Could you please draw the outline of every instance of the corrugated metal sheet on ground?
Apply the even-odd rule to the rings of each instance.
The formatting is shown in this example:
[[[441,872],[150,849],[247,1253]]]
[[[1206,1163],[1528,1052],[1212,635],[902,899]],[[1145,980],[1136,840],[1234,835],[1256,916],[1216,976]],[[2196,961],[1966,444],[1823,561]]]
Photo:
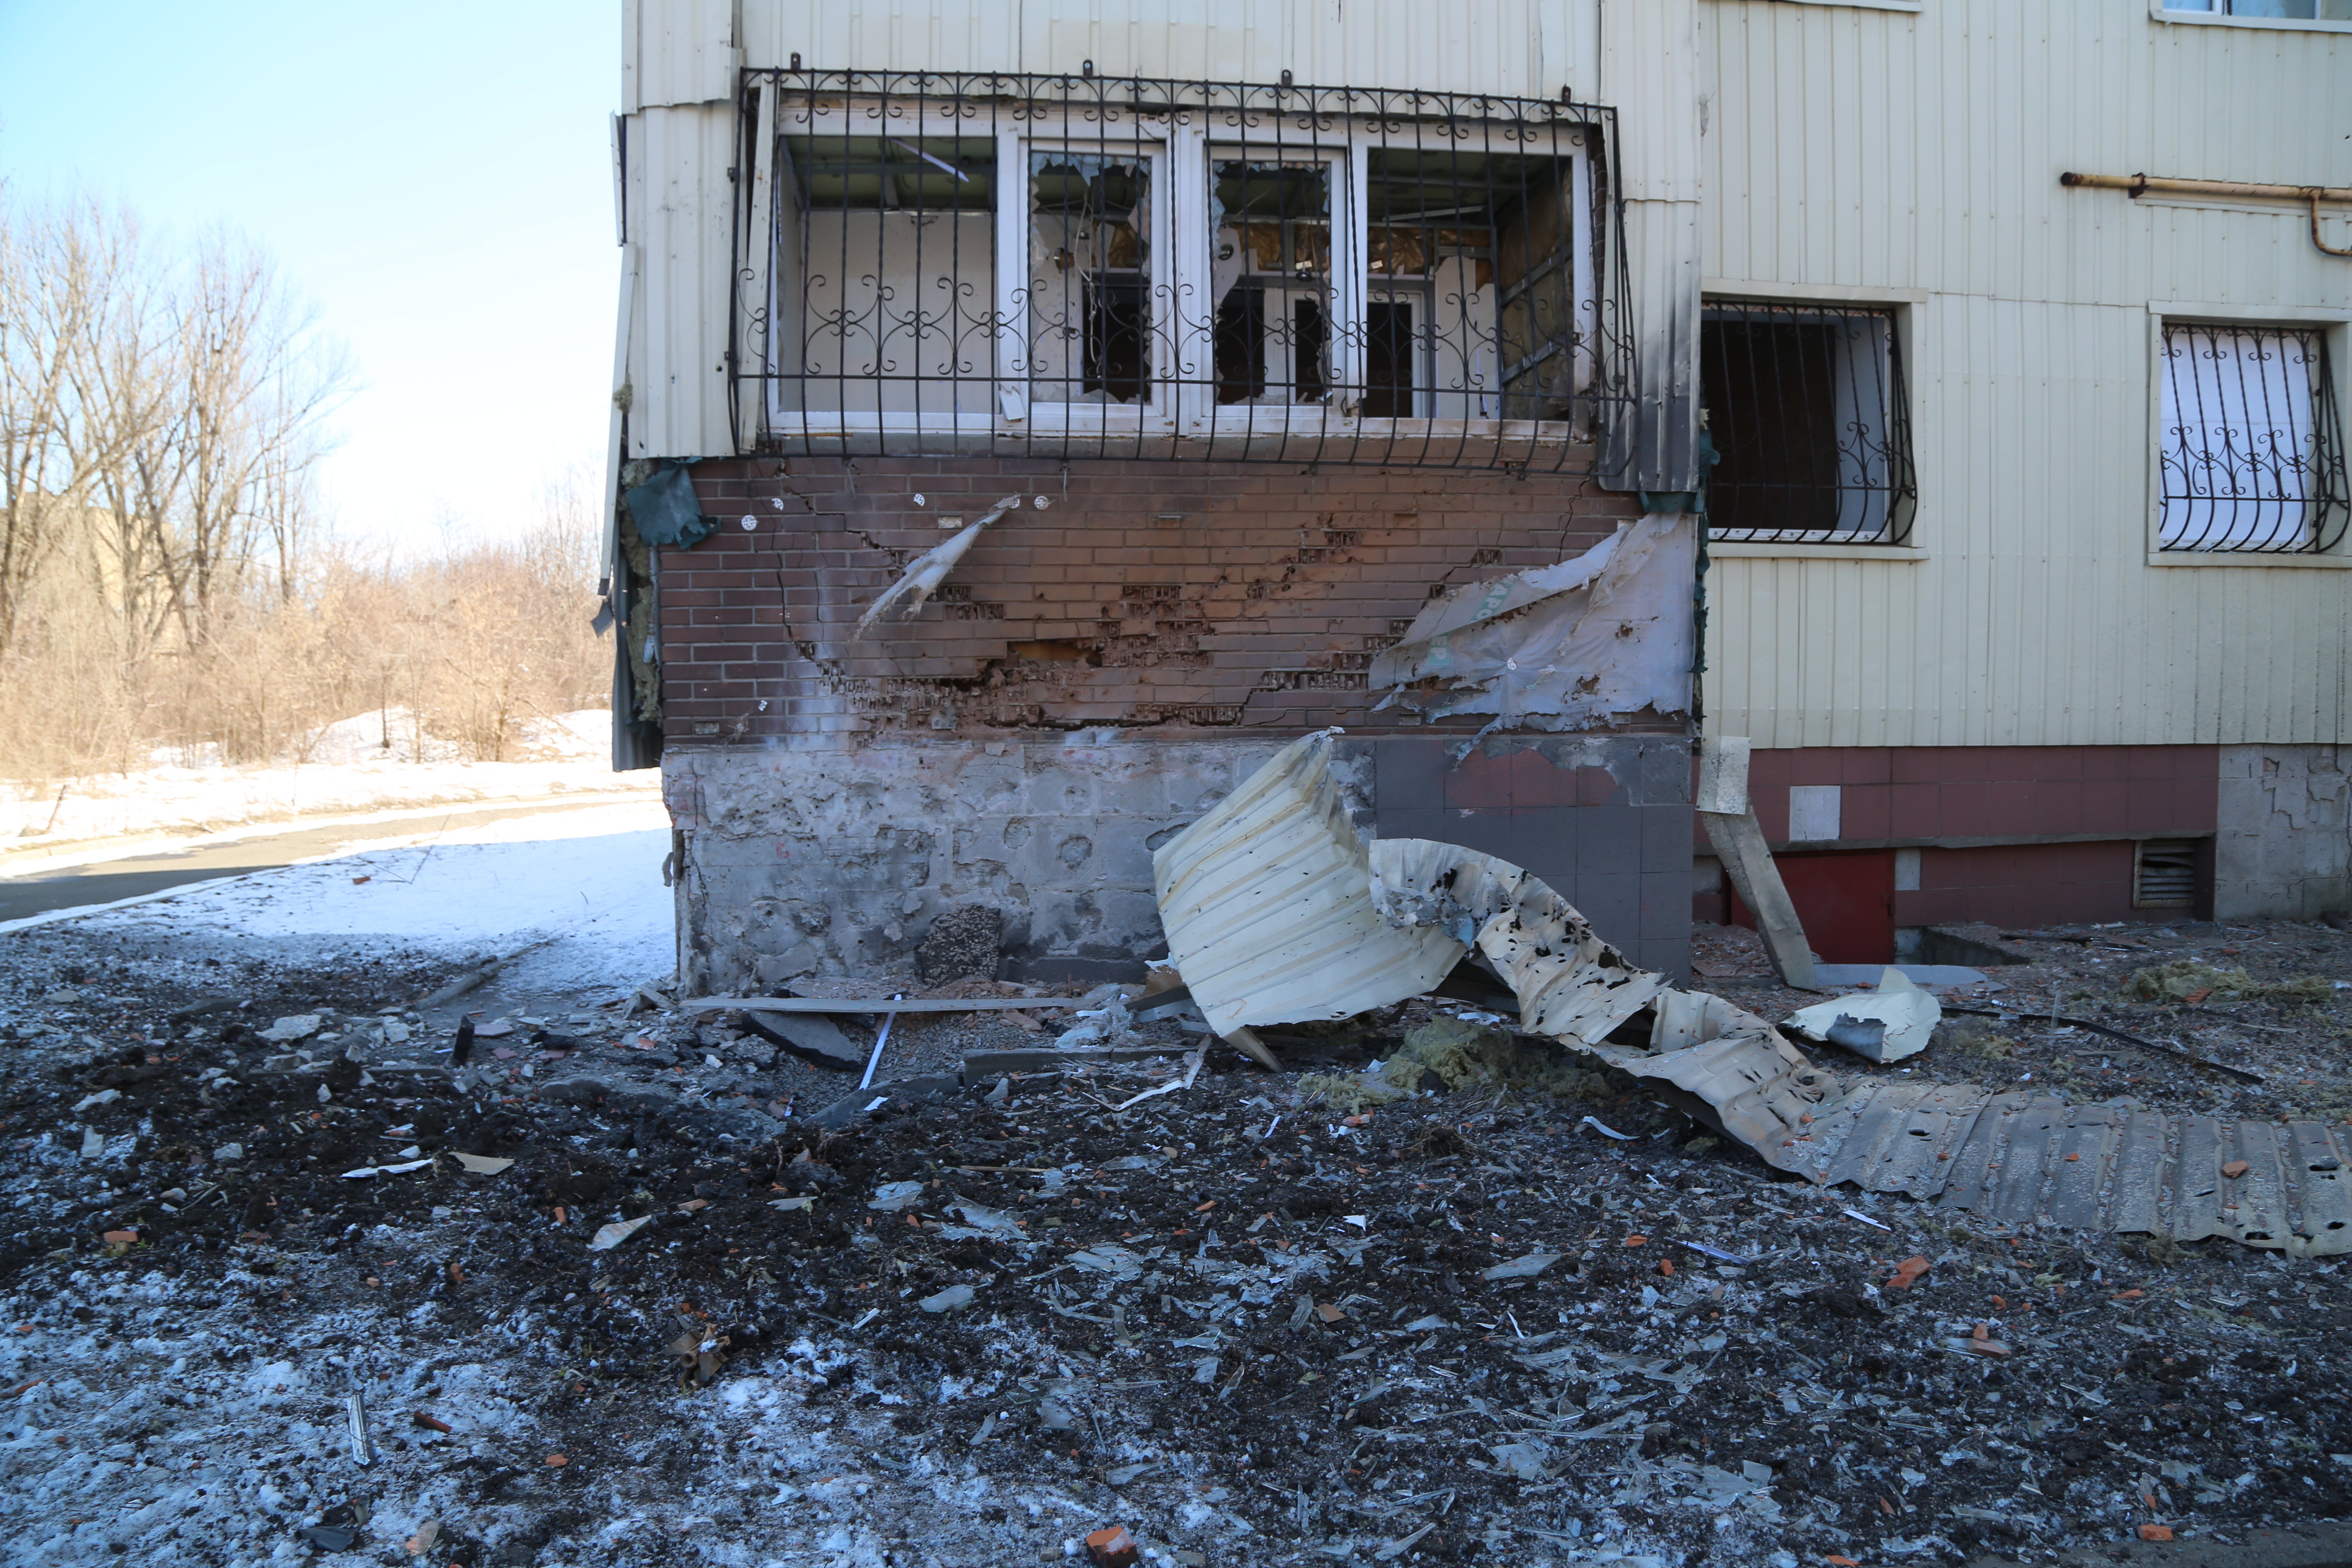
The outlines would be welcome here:
[[[2000,1226],[2052,1225],[2199,1239],[2215,1235],[2304,1257],[2352,1253],[2352,1193],[2345,1176],[2346,1127],[2156,1113],[2124,1101],[2073,1106],[2048,1095],[1843,1076],[1813,1061],[1766,1021],[1717,996],[1681,992],[1628,962],[1543,881],[1496,857],[1434,840],[1360,843],[1328,777],[1329,735],[1294,741],[1155,857],[1155,879],[1171,954],[1213,1029],[1247,1022],[1346,1016],[1430,990],[1473,943],[1519,999],[1522,1026],[1662,1086],[1661,1098],[1708,1117],[1776,1168],[1815,1181],[1907,1194]]]
[[[2217,1236],[2302,1257],[2352,1253],[2352,1186],[2347,1184],[2347,1129],[2316,1122],[2169,1115],[2120,1103],[2074,1105],[2046,1095],[1871,1081],[1852,1085],[1785,1140],[1770,1163],[1826,1184],[1851,1184],[1871,1191],[1902,1193],[2004,1225],[2042,1224],[2195,1239]],[[2241,1160],[2246,1168],[2234,1178],[2223,1173]]]

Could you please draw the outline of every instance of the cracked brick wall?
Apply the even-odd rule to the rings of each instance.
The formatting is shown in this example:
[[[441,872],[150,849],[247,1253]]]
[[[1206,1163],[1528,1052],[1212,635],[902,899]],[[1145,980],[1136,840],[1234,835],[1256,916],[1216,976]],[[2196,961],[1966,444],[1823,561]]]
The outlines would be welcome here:
[[[1364,673],[1437,588],[1553,563],[1589,548],[1636,513],[1631,500],[1570,479],[1411,470],[1300,470],[1263,466],[1099,461],[1080,465],[960,459],[753,460],[698,464],[693,476],[706,511],[726,525],[694,550],[663,552],[660,599],[667,743],[673,745],[775,736],[802,748],[910,733],[999,733],[1101,727],[1199,730],[1414,727],[1370,712]],[[856,619],[912,560],[950,535],[941,519],[971,520],[1010,493],[1045,499],[990,528],[914,620],[889,619],[852,642]]]
[[[1443,837],[1503,855],[1549,880],[1639,961],[1680,975],[1686,964],[1690,849],[1687,724],[1682,716],[1640,715],[1609,734],[1486,738],[1455,759],[1476,723],[1425,724],[1374,708],[1365,672],[1437,588],[1559,562],[1605,538],[1635,511],[1631,500],[1560,477],[1139,462],[751,459],[698,464],[695,488],[719,531],[691,550],[661,552],[659,596],[667,794],[679,835],[680,973],[705,992],[780,985],[802,975],[901,973],[930,919],[961,903],[989,902],[1006,913],[1008,975],[1047,979],[1136,974],[1160,941],[1149,854],[1292,735],[1343,725],[1346,781],[1362,822],[1384,835]],[[915,558],[1011,493],[1041,498],[986,531],[922,612],[852,640],[856,619]]]

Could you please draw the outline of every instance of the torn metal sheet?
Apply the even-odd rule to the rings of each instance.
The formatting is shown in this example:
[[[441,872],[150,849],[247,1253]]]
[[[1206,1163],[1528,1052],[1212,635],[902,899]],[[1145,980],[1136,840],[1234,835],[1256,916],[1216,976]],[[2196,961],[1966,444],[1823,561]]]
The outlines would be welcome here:
[[[2217,1235],[2303,1257],[2352,1253],[2352,1126],[2161,1116],[2117,1100],[2092,1107],[1962,1086],[1843,1078],[1810,1058],[1765,1020],[1718,996],[1685,992],[1628,962],[1540,879],[1489,855],[1425,839],[1360,844],[1328,778],[1328,733],[1294,742],[1161,852],[1154,864],[1172,953],[1213,1026],[1230,1031],[1239,1019],[1336,1018],[1430,991],[1473,943],[1512,987],[1527,1026],[1660,1085],[1661,1098],[1710,1119],[1775,1167],[1818,1182],[1906,1194],[2001,1225],[2050,1224],[2192,1239]],[[1933,1000],[1890,969],[1879,997],[1842,998],[1822,1007],[1847,1011],[1894,1000],[1904,1028],[1934,1022]]]
[[[1875,993],[1845,995],[1798,1010],[1784,1024],[1809,1040],[1839,1046],[1878,1063],[1903,1059],[1924,1050],[1943,1014],[1938,1001],[1892,965],[1885,967]]]
[[[1020,495],[1003,497],[975,521],[908,564],[898,582],[876,600],[860,618],[851,640],[861,638],[877,620],[902,598],[911,599],[899,618],[911,618],[989,526],[1022,503]]]
[[[1153,854],[1155,889],[1171,959],[1213,1031],[1229,1038],[1246,1025],[1344,1017],[1425,992],[1438,984],[1462,955],[1465,944],[1444,929],[1391,927],[1372,906],[1367,851],[1328,775],[1330,731],[1303,738],[1284,748],[1218,805]]]
[[[1654,514],[1621,526],[1615,534],[1570,561],[1454,589],[1423,608],[1400,643],[1379,655],[1370,667],[1370,686],[1391,689],[1390,699],[1430,715],[1494,714],[1497,724],[1538,730],[1569,730],[1645,709],[1668,713],[1688,711],[1694,649],[1690,594],[1696,570],[1696,533],[1689,517]]]
[[[1443,930],[1465,945],[1475,943],[1510,986],[1520,1002],[1524,1027],[1582,1045],[1595,1043],[1650,1005],[1670,986],[1664,977],[1634,965],[1596,934],[1582,916],[1538,879],[1496,858],[1442,842],[1395,838],[1371,846],[1372,900],[1383,919],[1402,928]]]

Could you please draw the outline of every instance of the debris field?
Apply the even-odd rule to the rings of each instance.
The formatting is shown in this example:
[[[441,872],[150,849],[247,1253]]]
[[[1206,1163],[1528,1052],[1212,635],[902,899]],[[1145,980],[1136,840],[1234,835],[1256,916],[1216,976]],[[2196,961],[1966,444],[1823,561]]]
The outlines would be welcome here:
[[[0,1512],[18,1550],[41,1561],[983,1563],[1087,1560],[1088,1535],[1123,1527],[1143,1563],[1944,1563],[2172,1534],[2213,1539],[2352,1510],[2341,1265],[2239,1246],[2011,1223],[1781,1173],[1637,1079],[1467,1001],[1421,996],[1331,1022],[1261,1027],[1277,1073],[1160,1017],[1120,1032],[1121,1052],[1049,1059],[1068,1012],[898,1017],[872,1094],[723,1012],[646,1014],[634,988],[548,999],[454,1068],[412,1005],[453,973],[429,962],[224,966],[63,927],[0,948],[9,1410]],[[1885,1067],[1818,1047],[1847,1079],[2051,1085],[2078,1104],[2123,1096],[2171,1113],[2343,1121],[2348,938],[2320,925],[1977,932],[2027,960],[1952,990],[1927,1051]],[[1777,987],[1752,932],[1707,931],[1697,980],[1770,1019],[1821,998]],[[869,1049],[878,1019],[842,1015],[844,1037]],[[2148,1049],[2049,1018],[2104,1021]]]

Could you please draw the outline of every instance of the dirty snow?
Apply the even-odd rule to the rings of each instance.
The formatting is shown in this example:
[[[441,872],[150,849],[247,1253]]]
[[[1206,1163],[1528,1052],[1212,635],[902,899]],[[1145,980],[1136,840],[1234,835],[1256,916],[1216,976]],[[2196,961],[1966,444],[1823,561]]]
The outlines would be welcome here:
[[[672,899],[661,880],[661,862],[670,848],[667,814],[657,799],[550,812],[459,829],[411,831],[355,845],[333,857],[237,879],[165,900],[85,917],[80,923],[92,932],[119,932],[142,942],[163,941],[187,956],[268,954],[297,963],[329,949],[340,953],[425,950],[452,954],[502,953],[543,942],[516,966],[509,981],[551,991],[667,975],[672,967]]]

